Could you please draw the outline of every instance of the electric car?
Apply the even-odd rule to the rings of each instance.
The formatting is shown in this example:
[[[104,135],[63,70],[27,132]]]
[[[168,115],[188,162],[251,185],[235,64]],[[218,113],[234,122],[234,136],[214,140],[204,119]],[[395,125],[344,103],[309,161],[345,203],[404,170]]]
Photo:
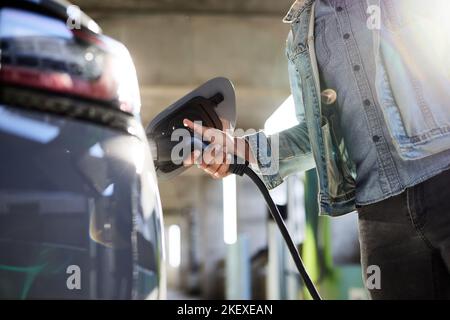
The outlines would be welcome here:
[[[75,6],[57,0],[5,0],[0,3],[0,41],[1,45],[0,86],[0,299],[159,299],[165,297],[165,264],[161,207],[152,156],[140,118],[140,98],[135,68],[127,49],[120,43],[102,34],[98,25]]]

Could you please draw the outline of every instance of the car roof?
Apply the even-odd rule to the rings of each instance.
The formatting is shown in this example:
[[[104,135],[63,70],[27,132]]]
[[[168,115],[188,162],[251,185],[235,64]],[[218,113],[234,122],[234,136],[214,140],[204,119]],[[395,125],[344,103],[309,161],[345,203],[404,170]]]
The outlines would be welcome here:
[[[74,5],[68,1],[64,0],[13,0],[11,1],[4,1],[4,5],[11,5],[15,7],[25,6],[27,8],[34,8],[42,10],[59,18],[67,21],[70,17],[71,11],[70,9],[73,8],[72,13],[75,9],[79,14],[79,22],[82,27],[87,29],[95,33],[100,34],[103,32],[96,22],[82,11],[79,7]]]

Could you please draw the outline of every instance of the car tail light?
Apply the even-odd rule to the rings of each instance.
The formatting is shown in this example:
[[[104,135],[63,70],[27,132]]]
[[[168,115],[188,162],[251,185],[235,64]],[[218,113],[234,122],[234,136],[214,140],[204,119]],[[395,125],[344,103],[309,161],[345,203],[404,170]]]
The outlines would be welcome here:
[[[135,68],[128,50],[120,43],[108,37],[83,29],[70,29],[62,19],[13,8],[2,8],[0,12],[0,38],[1,48],[0,83],[3,85],[28,88],[63,96],[97,102],[127,113],[138,116],[140,111],[140,99],[138,83]]]

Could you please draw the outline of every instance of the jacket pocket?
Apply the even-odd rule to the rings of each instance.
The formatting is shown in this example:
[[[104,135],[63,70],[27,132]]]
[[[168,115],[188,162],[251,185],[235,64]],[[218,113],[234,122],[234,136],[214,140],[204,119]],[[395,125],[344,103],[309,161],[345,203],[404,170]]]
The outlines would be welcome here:
[[[344,197],[348,194],[353,194],[355,186],[355,182],[354,177],[347,161],[345,161],[346,157],[343,153],[344,151],[339,148],[332,129],[327,119],[323,117],[322,121],[322,125],[321,129],[324,143],[324,154],[329,184],[328,191],[331,198],[340,198]]]
[[[397,30],[395,34],[388,32],[381,32],[380,58],[377,62],[376,82],[378,99],[394,143],[403,159],[417,159],[432,155],[450,148],[450,109],[449,105],[450,97],[450,68],[448,64],[448,56],[450,56],[450,31],[442,28],[418,28],[419,22],[412,23],[407,26],[403,25],[403,30]]]

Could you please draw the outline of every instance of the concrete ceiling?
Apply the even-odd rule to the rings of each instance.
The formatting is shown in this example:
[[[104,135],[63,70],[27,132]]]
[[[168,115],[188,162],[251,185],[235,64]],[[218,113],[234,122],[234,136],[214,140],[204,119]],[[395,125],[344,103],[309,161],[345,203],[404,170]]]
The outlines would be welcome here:
[[[82,0],[72,0],[97,21],[105,33],[124,43],[129,49],[137,68],[143,105],[142,116],[144,124],[148,123],[157,113],[202,83],[216,76],[225,76],[232,80],[236,89],[238,108],[238,126],[244,129],[252,128],[257,129],[262,128],[265,120],[284,100],[289,94],[287,71],[287,64],[284,52],[285,40],[289,27],[280,20],[289,8],[293,0],[113,0],[104,1]]]
[[[239,14],[266,15],[274,15],[279,16],[286,12],[294,0],[110,0],[106,1],[90,0],[76,0],[71,1],[89,12],[122,11],[155,12],[172,12],[195,13],[215,13],[222,14],[226,13]]]

